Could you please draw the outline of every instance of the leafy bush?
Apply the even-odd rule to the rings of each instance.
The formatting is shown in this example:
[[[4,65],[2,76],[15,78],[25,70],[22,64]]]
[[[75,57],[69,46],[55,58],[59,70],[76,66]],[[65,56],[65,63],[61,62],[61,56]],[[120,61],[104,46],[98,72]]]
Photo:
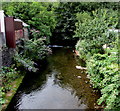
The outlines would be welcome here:
[[[100,9],[96,11],[93,11],[93,17],[92,21],[89,17],[87,20],[85,18],[85,22],[81,22],[81,18],[79,17],[77,17],[78,21],[76,24],[76,29],[74,37],[79,37],[81,39],[87,39],[92,40],[96,39],[97,41],[97,39],[101,41],[100,39],[104,39],[104,40],[107,39],[106,41],[109,40],[106,37],[107,34],[108,36],[108,29],[111,28],[115,28],[118,23],[118,17],[117,13],[119,12],[116,11],[104,9]],[[77,15],[81,16],[80,15],[82,16],[86,14],[83,13],[81,14],[76,15],[79,16]]]
[[[97,45],[97,41],[96,40],[96,45],[94,41],[84,40],[79,40],[76,45],[76,50],[78,50],[79,54],[81,59],[85,59],[83,60],[89,59],[89,57],[93,55],[95,53],[102,53],[105,51],[101,48],[103,47],[99,47],[101,46]]]
[[[31,29],[30,32],[30,38],[34,40],[41,38],[40,37],[40,31],[39,30]]]
[[[35,61],[44,59],[51,51],[49,47],[46,46],[44,42],[44,39],[40,39],[42,38],[35,40],[28,40],[24,42],[24,56],[27,57],[32,60],[36,60]]]
[[[58,7],[55,8],[55,12],[57,19],[57,23],[55,31],[55,35],[56,39],[61,40],[70,39],[74,40],[73,36],[75,33],[74,34],[75,28],[76,28],[75,23],[82,18],[87,18],[91,17],[90,18],[92,17],[88,16],[90,14],[91,15],[92,11],[96,11],[94,10],[105,8],[117,10],[118,5],[117,3],[99,2],[60,2],[58,6]],[[80,12],[85,14],[82,14],[79,19],[77,18],[76,20],[76,13],[80,13]],[[87,12],[89,12],[89,14],[86,13]],[[114,14],[113,15],[114,17]]]
[[[4,91],[3,93],[3,88],[5,87],[0,87],[0,105],[4,104],[5,102],[5,97],[4,99],[5,93]]]
[[[39,38],[41,39],[36,39],[32,40],[34,39],[28,40],[22,39],[24,43],[24,45],[22,46],[18,46],[23,48],[21,49],[24,50],[20,53],[18,54],[17,52],[16,55],[14,56],[14,60],[17,67],[23,67],[28,70],[31,71],[36,72],[37,70],[37,68],[35,68],[35,65],[38,60],[43,60],[47,55],[51,53],[51,49],[45,45],[44,40],[45,39]]]
[[[14,57],[14,60],[17,67],[23,67],[28,70],[34,72],[38,71],[37,70],[37,68],[35,68],[34,64],[35,66],[35,62],[29,59],[24,57],[21,55],[17,53],[16,53]]]
[[[109,32],[108,29],[112,27],[114,27],[115,28],[118,23],[118,20],[117,11],[110,10],[104,9],[100,9],[96,11],[93,11],[93,17],[92,21],[91,19],[88,15],[87,13],[81,13],[77,15],[78,21],[76,24],[76,29],[74,37],[79,37],[80,40],[78,42],[76,46],[76,49],[80,52],[81,56],[86,58],[86,57],[87,56],[91,55],[93,55],[95,53],[103,53],[102,47],[104,44],[108,44],[114,41],[115,41],[115,37],[117,36],[116,33],[112,32]],[[80,16],[82,16],[82,15],[86,16],[87,14],[88,18],[87,19],[83,19],[81,20]],[[85,57],[84,55],[85,55],[87,55]]]
[[[98,101],[99,104],[102,104],[100,103],[105,102],[106,104],[106,109],[115,109],[120,108],[120,83],[119,79],[120,81],[120,76],[118,67],[119,62],[118,57],[119,53],[118,55],[118,49],[114,48],[113,49],[109,49],[109,53],[110,52],[112,53],[102,54],[95,54],[88,60],[87,61],[87,71],[90,77],[91,82],[95,88],[99,88],[101,91],[102,95]],[[114,50],[115,52],[113,53],[112,51]]]
[[[118,18],[117,11],[114,11],[110,9],[100,9],[92,12],[93,16],[93,17],[89,18],[88,14],[83,13],[77,14],[77,17],[78,21],[76,24],[76,26],[75,37],[79,37],[80,40],[78,41],[76,45],[76,49],[78,50],[81,57],[82,58],[87,60],[87,71],[90,77],[90,81],[94,88],[97,88],[101,90],[102,95],[98,101],[98,104],[102,104],[100,103],[105,102],[106,109],[116,109],[120,108],[120,80],[119,82],[120,78],[118,67],[119,62],[118,57],[119,56],[118,52],[118,34],[113,32],[109,32],[108,29],[112,28],[116,28],[116,27],[118,23]],[[88,16],[87,19],[83,19],[79,17],[83,15],[84,16]],[[103,48],[103,45],[105,45],[105,48]]]
[[[93,19],[89,12],[81,12],[83,13],[78,13],[76,14],[76,18],[78,21],[78,23],[83,23],[89,21],[87,20],[92,20]]]

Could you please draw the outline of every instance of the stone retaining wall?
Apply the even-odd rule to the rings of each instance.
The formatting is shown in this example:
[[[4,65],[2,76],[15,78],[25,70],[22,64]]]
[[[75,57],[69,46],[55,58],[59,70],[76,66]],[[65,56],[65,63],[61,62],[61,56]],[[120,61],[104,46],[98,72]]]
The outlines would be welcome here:
[[[15,53],[15,49],[13,48],[8,48],[6,47],[2,49],[2,66],[8,66],[9,67],[12,63],[12,58]]]

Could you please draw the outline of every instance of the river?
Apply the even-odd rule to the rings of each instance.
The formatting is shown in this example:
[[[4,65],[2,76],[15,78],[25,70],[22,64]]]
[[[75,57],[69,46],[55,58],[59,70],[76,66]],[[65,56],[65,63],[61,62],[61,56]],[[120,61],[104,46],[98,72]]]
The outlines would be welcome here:
[[[84,62],[81,60],[77,59],[72,50],[74,49],[70,48],[64,48],[58,47],[60,48],[53,48],[53,54],[46,58],[48,62],[46,67],[38,73],[36,74],[27,74],[23,80],[23,81],[6,110],[7,111],[20,111],[20,109],[84,109],[82,110],[94,109],[95,107],[96,102],[99,97],[99,96],[98,92],[95,92],[91,86],[85,70],[80,70],[76,69],[76,65],[79,65],[84,66]]]

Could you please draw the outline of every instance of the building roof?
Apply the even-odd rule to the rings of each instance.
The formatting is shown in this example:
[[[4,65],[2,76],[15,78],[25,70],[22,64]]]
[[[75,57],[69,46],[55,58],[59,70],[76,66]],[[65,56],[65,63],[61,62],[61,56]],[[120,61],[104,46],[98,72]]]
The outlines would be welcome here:
[[[22,24],[24,27],[28,27],[29,25],[24,22],[20,19],[14,19],[14,21],[22,22]]]

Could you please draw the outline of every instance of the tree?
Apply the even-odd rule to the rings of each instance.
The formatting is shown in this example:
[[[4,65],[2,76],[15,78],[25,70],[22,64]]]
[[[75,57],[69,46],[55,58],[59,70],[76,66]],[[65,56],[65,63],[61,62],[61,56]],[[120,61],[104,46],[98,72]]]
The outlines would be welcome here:
[[[15,16],[13,17],[21,19],[25,22],[27,23],[32,27],[30,28],[34,28],[40,31],[40,36],[44,36],[48,38],[52,35],[52,32],[56,25],[56,22],[53,10],[51,7],[51,3],[35,2],[14,2],[12,3],[4,3],[3,6],[4,11],[5,9],[5,14],[11,16]]]

